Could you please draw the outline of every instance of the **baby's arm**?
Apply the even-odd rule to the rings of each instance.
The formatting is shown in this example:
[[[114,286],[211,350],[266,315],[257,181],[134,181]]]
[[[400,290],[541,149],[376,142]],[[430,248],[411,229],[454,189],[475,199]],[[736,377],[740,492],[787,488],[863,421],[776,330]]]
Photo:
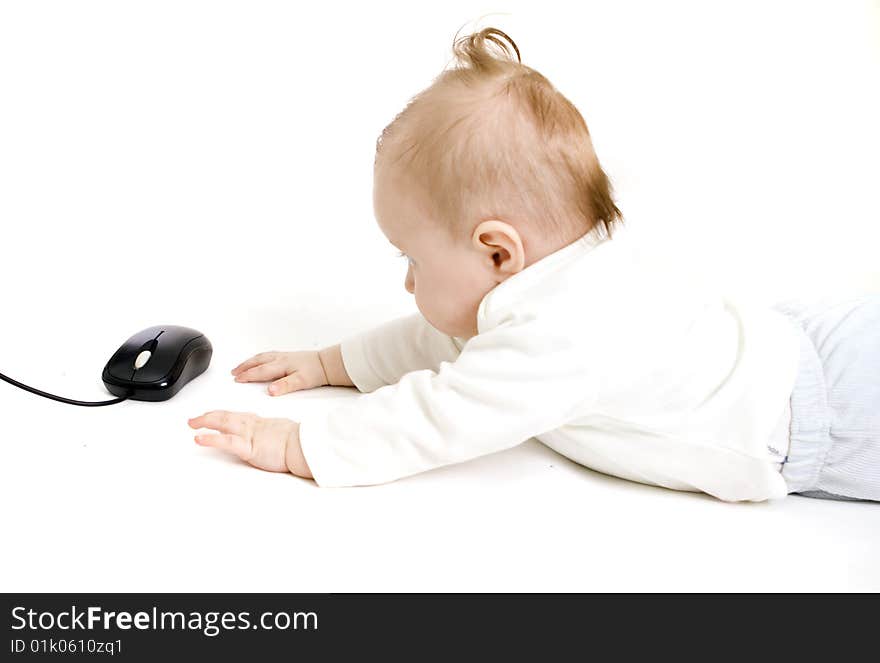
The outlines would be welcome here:
[[[462,339],[446,335],[432,327],[419,312],[394,319],[370,330],[344,339],[339,345],[326,350],[338,350],[338,354],[327,352],[336,371],[340,368],[361,392],[371,392],[383,386],[397,383],[401,377],[410,372],[423,369],[438,370],[442,362],[456,360],[464,344]]]
[[[322,366],[327,380],[327,384],[334,386],[355,386],[345,367],[342,357],[340,344],[338,344],[319,351],[319,360]]]
[[[237,382],[259,382],[272,381],[267,392],[273,396],[326,385],[339,386],[355,386],[362,392],[373,391],[379,387],[397,382],[401,376],[411,371],[427,368],[436,370],[442,361],[453,361],[460,351],[463,341],[443,334],[435,329],[418,313],[393,320],[363,333],[346,338],[339,344],[318,351],[264,352],[256,355],[238,365],[231,371]]]
[[[598,397],[599,373],[584,364],[588,362],[572,346],[572,339],[547,327],[538,329],[533,321],[502,326],[469,339],[454,362],[443,362],[438,371],[418,370],[407,373],[396,384],[387,385],[326,413],[303,417],[299,431],[300,446],[315,481],[322,486],[366,485],[387,482],[436,467],[466,460],[514,446],[534,436],[559,427],[585,411]]]
[[[273,381],[268,390],[272,396],[326,385],[343,386],[356,386],[362,391],[371,391],[382,385],[397,381],[401,375],[416,369],[435,368],[445,359],[452,360],[457,356],[462,342],[442,334],[429,325],[420,314],[390,321],[379,327],[319,351],[271,352],[260,353],[236,366],[231,372],[239,382]],[[301,450],[298,423],[287,419],[265,419],[254,414],[216,410],[188,420],[191,428],[211,428],[220,433],[199,435],[195,437],[197,444],[218,448],[233,454],[261,469],[279,472],[289,471],[295,475],[308,478],[312,475]]]

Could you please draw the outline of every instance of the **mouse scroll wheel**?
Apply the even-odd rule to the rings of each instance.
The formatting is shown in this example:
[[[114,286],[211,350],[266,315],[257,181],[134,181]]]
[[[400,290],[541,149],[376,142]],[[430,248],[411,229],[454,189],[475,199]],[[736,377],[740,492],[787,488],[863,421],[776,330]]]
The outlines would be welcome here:
[[[134,364],[135,370],[139,369],[145,365],[150,358],[152,353],[150,350],[144,350],[139,354],[135,360]]]

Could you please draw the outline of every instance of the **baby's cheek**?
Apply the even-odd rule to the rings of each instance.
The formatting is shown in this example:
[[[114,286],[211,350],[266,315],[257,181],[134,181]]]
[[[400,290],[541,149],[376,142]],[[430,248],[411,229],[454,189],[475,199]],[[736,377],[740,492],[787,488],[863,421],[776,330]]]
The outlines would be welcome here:
[[[481,298],[475,293],[476,289],[468,277],[467,270],[460,267],[455,268],[450,264],[443,268],[429,269],[425,265],[415,276],[415,297],[417,306],[424,317],[435,328],[448,335],[463,336],[470,334],[475,327],[476,310]]]
[[[470,336],[476,328],[476,313],[479,303],[479,299],[474,299],[471,292],[456,292],[446,303],[445,312],[445,331],[448,335],[464,337]]]
[[[455,311],[454,302],[449,300],[443,291],[432,290],[424,285],[416,287],[415,300],[417,307],[424,318],[435,328],[446,333],[446,329],[455,323]]]

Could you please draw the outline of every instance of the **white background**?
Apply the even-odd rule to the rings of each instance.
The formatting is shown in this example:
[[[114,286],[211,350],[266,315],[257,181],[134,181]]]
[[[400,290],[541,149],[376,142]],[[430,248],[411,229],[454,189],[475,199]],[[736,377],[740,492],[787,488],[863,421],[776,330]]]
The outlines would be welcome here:
[[[456,30],[495,25],[514,37],[526,63],[544,73],[583,113],[628,225],[624,231],[662,265],[768,303],[781,299],[880,291],[878,173],[880,98],[880,7],[877,2],[445,2],[436,3],[164,2],[12,2],[0,4],[0,193],[2,313],[0,371],[41,389],[85,400],[109,399],[99,378],[105,361],[125,339],[143,328],[162,323],[195,326],[216,348],[210,370],[166,403],[127,402],[107,408],[80,408],[49,401],[1,383],[0,591],[402,591],[811,590],[880,589],[880,511],[875,504],[834,502],[797,497],[761,504],[727,504],[708,497],[633,484],[581,468],[532,440],[516,449],[377,487],[327,490],[288,475],[268,474],[194,444],[186,419],[215,408],[294,418],[356,396],[351,390],[330,388],[272,399],[261,385],[235,385],[228,370],[257,351],[317,348],[416,307],[403,288],[404,266],[372,220],[371,179],[375,138],[394,115],[448,63]]]

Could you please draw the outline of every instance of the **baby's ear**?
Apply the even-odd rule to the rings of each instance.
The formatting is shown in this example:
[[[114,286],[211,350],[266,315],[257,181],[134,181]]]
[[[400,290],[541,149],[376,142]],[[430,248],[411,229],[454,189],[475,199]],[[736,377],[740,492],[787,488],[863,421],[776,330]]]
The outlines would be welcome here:
[[[522,270],[525,262],[524,250],[521,238],[517,230],[508,223],[493,219],[481,222],[474,230],[472,236],[473,246],[491,263],[491,267],[505,277],[509,276]]]

